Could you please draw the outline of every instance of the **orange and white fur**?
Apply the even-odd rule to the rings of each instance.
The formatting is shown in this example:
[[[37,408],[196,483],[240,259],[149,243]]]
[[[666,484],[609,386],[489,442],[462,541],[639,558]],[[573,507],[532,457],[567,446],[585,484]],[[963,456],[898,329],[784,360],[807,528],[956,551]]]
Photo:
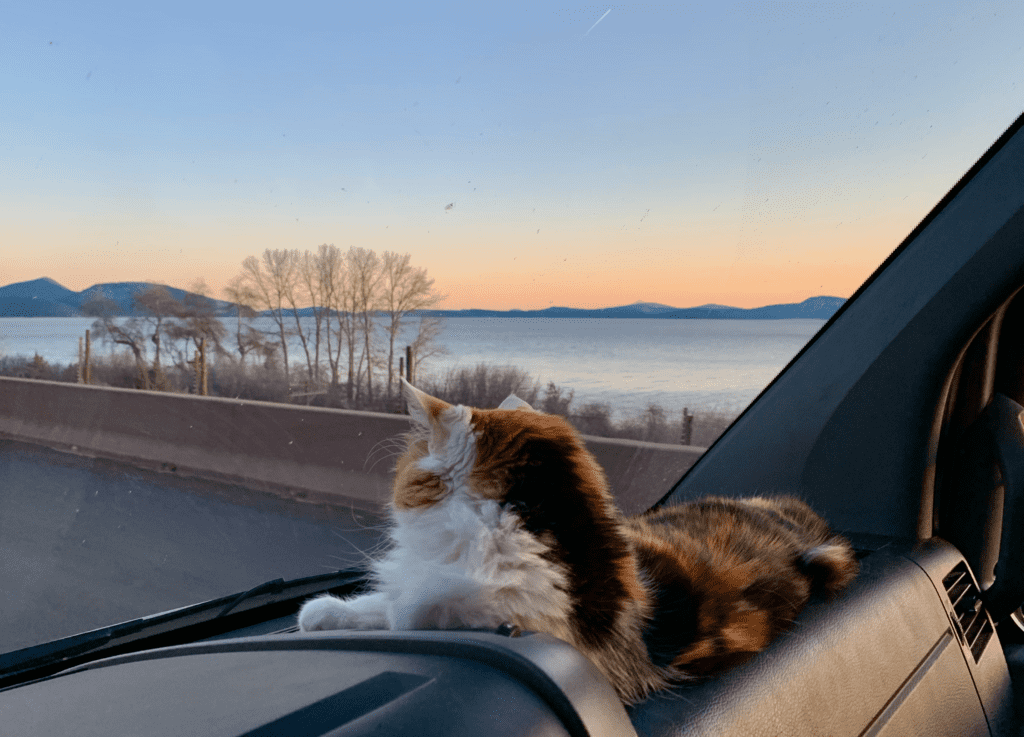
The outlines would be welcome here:
[[[395,473],[390,552],[371,566],[372,592],[344,600],[328,595],[305,602],[298,616],[301,630],[494,628],[504,623],[551,634],[573,644],[599,667],[627,703],[694,676],[711,674],[756,654],[790,624],[808,601],[813,585],[832,595],[845,588],[859,568],[848,541],[831,533],[825,521],[794,497],[708,498],[626,518],[615,507],[604,473],[574,428],[558,417],[538,412],[513,395],[492,411],[450,405],[403,383],[415,429]]]

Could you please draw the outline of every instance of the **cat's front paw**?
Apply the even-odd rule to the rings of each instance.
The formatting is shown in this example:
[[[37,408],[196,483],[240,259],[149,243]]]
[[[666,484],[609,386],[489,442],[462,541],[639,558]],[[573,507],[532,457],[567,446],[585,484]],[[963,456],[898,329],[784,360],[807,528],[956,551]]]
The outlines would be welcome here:
[[[304,603],[299,613],[298,622],[300,629],[305,632],[354,628],[351,623],[355,618],[355,612],[342,600],[332,596],[322,596]]]
[[[373,606],[366,606],[368,602],[360,598],[345,600],[329,595],[326,595],[304,602],[297,617],[300,630],[304,632],[345,629],[388,629],[388,624],[384,612]]]

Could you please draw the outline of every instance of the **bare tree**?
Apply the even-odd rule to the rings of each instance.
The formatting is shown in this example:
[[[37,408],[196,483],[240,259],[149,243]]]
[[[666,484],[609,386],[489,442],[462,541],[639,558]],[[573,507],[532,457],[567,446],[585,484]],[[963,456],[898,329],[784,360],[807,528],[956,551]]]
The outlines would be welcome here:
[[[385,251],[383,258],[370,249],[351,247],[344,253],[333,245],[321,244],[315,252],[294,250],[266,250],[260,259],[251,256],[243,261],[241,274],[225,290],[231,301],[265,309],[276,323],[286,374],[289,368],[287,338],[297,336],[307,359],[307,375],[310,386],[323,386],[321,356],[326,353],[331,372],[330,385],[335,392],[341,383],[343,354],[347,352],[346,398],[350,404],[355,400],[364,406],[375,406],[375,375],[382,369],[387,371],[386,396],[393,394],[396,341],[402,327],[414,313],[441,301],[425,269],[410,266],[410,256]],[[422,319],[413,347],[417,361],[441,351],[435,341],[440,331],[439,321]],[[256,341],[243,340],[241,312],[238,314],[235,339],[244,364],[245,354],[256,349]],[[385,352],[377,339],[380,311],[388,318],[385,330],[389,341]]]
[[[412,363],[414,372],[429,358],[446,354],[447,350],[438,340],[443,331],[444,318],[424,315],[419,318],[416,336],[411,343]]]
[[[432,307],[445,298],[434,291],[434,280],[428,277],[426,269],[410,266],[411,255],[385,251],[381,259],[381,296],[380,305],[388,320],[385,328],[388,338],[387,371],[387,383],[386,396],[390,402],[392,394],[395,340],[402,326],[412,312]]]
[[[243,318],[250,319],[256,316],[256,310],[251,306],[257,302],[256,294],[239,274],[231,280],[223,290],[225,295],[232,303],[237,318],[234,339],[235,337],[236,349],[240,357],[240,363],[244,366],[248,354],[254,351],[258,353],[264,341],[260,332],[247,323],[243,323]]]
[[[158,380],[162,372],[161,361],[161,351],[163,339],[167,334],[167,329],[172,323],[173,319],[180,316],[182,311],[182,305],[169,291],[164,285],[153,285],[143,291],[133,295],[133,300],[136,310],[142,313],[142,322],[146,327],[148,338],[155,346],[155,352],[153,362],[153,368]],[[168,336],[173,341],[173,337]]]
[[[335,245],[322,244],[313,258],[313,263],[317,273],[316,281],[320,295],[320,303],[323,307],[326,349],[331,372],[331,386],[335,391],[339,385],[341,351],[345,340],[345,331],[340,327],[344,318],[341,314],[345,309],[345,277],[344,256]],[[332,314],[338,318],[340,328],[335,332],[331,327]],[[332,336],[337,337],[332,345]],[[320,329],[319,323],[317,327],[318,333]]]
[[[178,317],[179,322],[168,326],[165,330],[167,336],[173,340],[184,340],[186,354],[189,341],[198,351],[203,339],[207,341],[208,350],[211,348],[221,355],[225,353],[222,342],[227,333],[216,313],[216,307],[213,301],[206,295],[209,290],[204,280],[200,278],[190,286],[189,290],[183,297]],[[187,355],[182,355],[182,363],[187,359]]]
[[[339,269],[341,276],[335,283],[334,314],[337,324],[336,335],[338,342],[337,350],[340,356],[342,346],[346,347],[347,359],[346,396],[348,403],[353,402],[357,379],[355,353],[359,343],[358,335],[361,322],[358,313],[358,301],[352,269],[353,257],[351,249],[342,255]]]
[[[311,385],[319,385],[320,361],[320,350],[323,320],[325,312],[323,291],[320,282],[320,270],[317,263],[317,256],[307,251],[292,250],[292,257],[295,268],[295,278],[290,290],[286,296],[296,323],[296,332],[300,339],[307,361],[308,378]],[[309,335],[302,324],[299,303],[309,303],[314,323],[313,334]],[[310,342],[314,353],[310,354]]]
[[[287,339],[290,332],[287,327],[284,311],[285,295],[291,291],[291,284],[294,280],[294,264],[290,251],[278,249],[265,249],[261,260],[253,256],[248,257],[243,261],[241,278],[243,283],[255,298],[255,304],[268,311],[277,326],[284,365],[285,377],[289,376],[289,367]]]
[[[140,389],[151,389],[145,356],[146,330],[138,318],[132,317],[120,324],[116,323],[111,314],[105,314],[92,324],[92,331],[96,339],[116,345],[122,345],[131,350],[138,370]]]
[[[354,380],[357,387],[361,384],[361,372],[364,361],[366,369],[367,403],[373,403],[373,374],[374,358],[373,343],[375,328],[373,317],[378,305],[381,276],[381,260],[374,251],[358,247],[351,247],[345,257],[348,275],[349,305],[354,316],[358,316],[358,327],[363,343],[363,352]],[[350,388],[352,384],[354,346],[350,346]]]

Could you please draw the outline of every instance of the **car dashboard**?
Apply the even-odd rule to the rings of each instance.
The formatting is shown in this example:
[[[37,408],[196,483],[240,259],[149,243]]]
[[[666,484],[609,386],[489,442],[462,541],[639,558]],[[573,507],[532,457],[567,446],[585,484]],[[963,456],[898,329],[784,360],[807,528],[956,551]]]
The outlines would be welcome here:
[[[20,735],[255,735],[629,735],[974,735],[1009,733],[1014,723],[1009,672],[997,632],[977,596],[977,586],[961,555],[948,543],[936,539],[918,544],[873,541],[870,551],[860,544],[862,572],[849,590],[832,601],[816,600],[801,614],[793,628],[752,660],[716,678],[696,680],[624,709],[600,672],[572,647],[546,634],[516,631],[297,632],[293,614],[256,607],[238,614],[230,628],[194,642],[149,649],[141,639],[131,651],[91,661],[0,691],[5,730]]]

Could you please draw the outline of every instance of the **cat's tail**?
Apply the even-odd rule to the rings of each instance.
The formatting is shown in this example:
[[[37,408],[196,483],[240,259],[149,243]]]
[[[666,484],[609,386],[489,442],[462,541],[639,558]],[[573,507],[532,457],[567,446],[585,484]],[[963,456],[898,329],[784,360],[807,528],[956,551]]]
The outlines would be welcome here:
[[[799,565],[802,570],[811,580],[814,587],[822,590],[830,596],[837,594],[848,586],[859,570],[859,566],[850,543],[843,537],[833,537],[825,542],[803,552],[799,558]]]

